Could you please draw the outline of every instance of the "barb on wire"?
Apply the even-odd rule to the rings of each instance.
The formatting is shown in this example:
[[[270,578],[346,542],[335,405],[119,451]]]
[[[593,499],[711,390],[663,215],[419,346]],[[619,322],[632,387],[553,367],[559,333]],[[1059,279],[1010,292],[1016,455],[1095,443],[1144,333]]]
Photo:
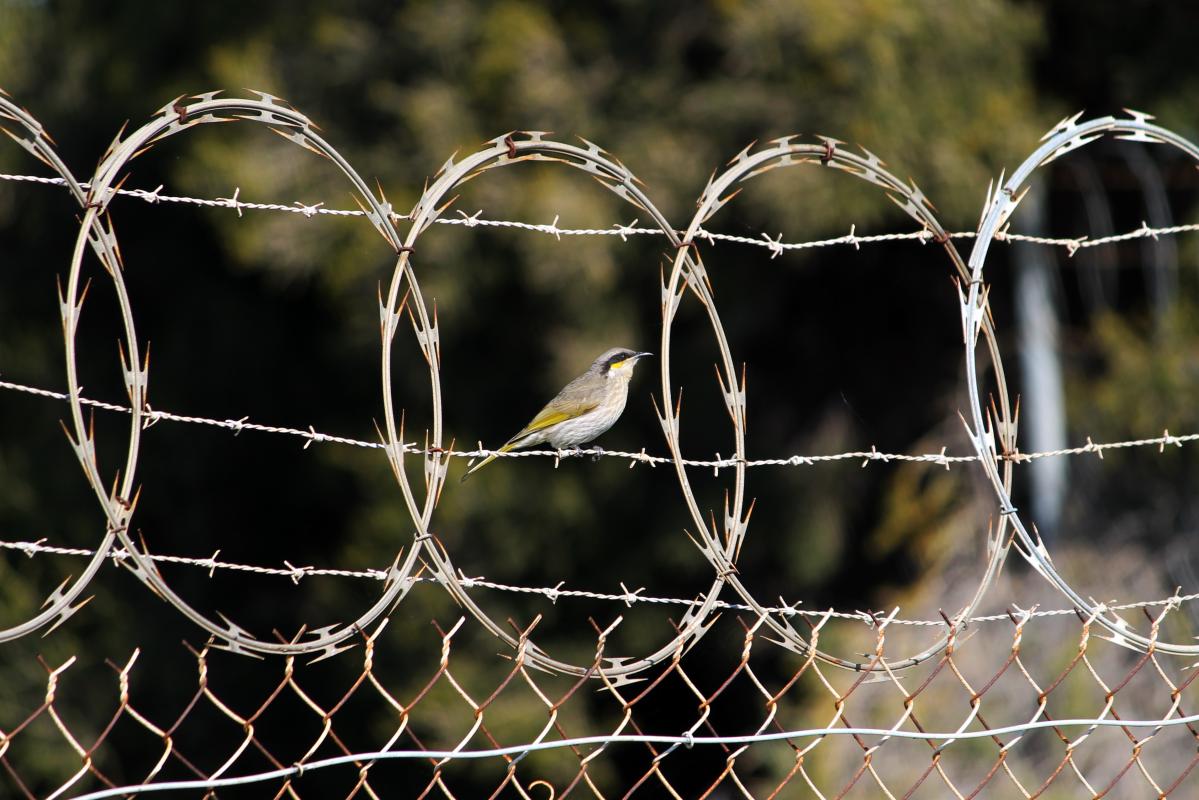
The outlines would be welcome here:
[[[240,200],[240,187],[228,198],[201,198],[161,193],[164,187],[160,185],[153,190],[120,188],[115,194],[154,204],[169,203],[234,210],[240,218],[244,211],[262,211],[284,213],[307,217],[322,216],[353,217],[366,215],[361,209],[327,208],[323,203],[307,204],[297,200],[290,204]],[[709,243],[724,242],[751,246],[770,250],[773,257],[786,251],[798,251],[848,245],[858,249],[863,244],[911,241],[924,244],[935,240],[934,234],[925,228],[918,231],[860,235],[851,227],[850,233],[842,236],[794,242],[782,241],[781,236],[773,238],[764,233],[757,237],[716,232],[700,227],[696,235]],[[549,224],[487,218],[478,210],[471,215],[459,211],[460,217],[440,217],[434,221],[438,224],[471,227],[507,228],[551,235],[559,239],[563,236],[615,236],[626,242],[628,236],[662,236],[660,228],[620,224],[607,228],[579,228],[559,227],[557,218]],[[1140,239],[1199,232],[1199,222],[1154,228],[1143,222],[1138,229],[1102,237],[1053,237],[1023,234],[1002,230],[995,233],[994,241],[1037,244],[1064,249],[1071,258],[1080,250]],[[64,179],[22,174],[0,173],[0,181],[19,182],[64,187]],[[968,240],[977,237],[977,231],[955,231],[945,234],[952,240]],[[392,222],[408,221],[412,216],[391,211]]]
[[[310,566],[271,567],[219,560],[219,550],[205,558],[159,554],[148,554],[150,561],[197,567],[209,571],[210,578],[217,569],[288,578],[297,584],[306,577],[357,578],[384,581],[389,579],[389,571],[382,569],[353,570]],[[482,576],[462,576],[458,578],[465,588],[483,588],[502,592],[541,595],[554,604],[561,598],[577,598],[607,601],[627,605],[641,604],[695,607],[702,603],[694,599],[646,595],[643,589],[615,593],[563,588],[564,581],[553,587],[543,587],[507,584],[489,580]],[[812,610],[793,605],[763,607],[767,613],[790,617],[830,618],[860,621],[873,628],[879,623],[875,615],[864,611]],[[34,541],[9,541],[0,539],[0,549],[19,552],[30,558],[43,554],[88,557],[96,555],[96,550],[49,545],[44,538]],[[1176,594],[1167,598],[1103,605],[1106,610],[1116,611],[1158,607],[1176,607],[1199,599],[1199,593]],[[896,617],[888,622],[893,625],[923,627],[944,627],[944,619],[911,619]],[[1035,618],[1076,615],[1075,608],[1039,609],[1022,612],[1027,618]],[[1011,613],[972,616],[962,621],[967,624],[1005,622],[1011,619]],[[717,600],[714,607],[726,611],[754,612],[758,610],[748,604]],[[106,557],[117,564],[129,558],[128,551],[118,548],[107,552]],[[413,583],[438,584],[437,577],[421,575],[411,578]]]
[[[872,446],[869,451],[847,451],[831,454],[801,455],[740,461],[734,458],[682,459],[684,466],[719,470],[732,468],[741,463],[746,467],[785,466],[811,466],[821,463],[861,460],[863,467],[875,462],[929,463],[949,469],[952,465],[978,462],[978,455],[949,455],[944,447],[939,452],[918,454],[883,452]],[[236,435],[246,431],[293,436],[305,440],[305,448],[314,442],[338,444],[368,449],[386,449],[386,444],[320,432],[311,427],[303,429],[254,423],[247,417],[221,420],[148,408],[145,414],[147,428],[161,420],[214,427],[231,431]],[[1095,442],[1087,436],[1087,444],[1047,451],[1002,453],[996,456],[1001,461],[1028,463],[1039,459],[1093,454],[1103,459],[1104,451],[1156,446],[1161,453],[1167,445],[1178,447],[1199,440],[1199,433],[1173,435],[1166,428],[1161,436],[1106,442]],[[503,451],[480,448],[465,450],[423,447],[412,443],[402,443],[403,452],[419,455],[438,454],[449,458],[472,459],[492,456],[514,459],[536,457],[560,459],[567,453],[557,450],[532,449],[515,451]],[[626,451],[595,448],[568,451],[570,455],[628,460],[630,469],[638,464],[669,465],[675,463],[671,457],[650,455],[646,450]],[[0,389],[58,400],[66,400],[70,397],[65,393],[0,379]],[[128,406],[80,397],[80,403],[91,408],[126,414],[133,412]]]

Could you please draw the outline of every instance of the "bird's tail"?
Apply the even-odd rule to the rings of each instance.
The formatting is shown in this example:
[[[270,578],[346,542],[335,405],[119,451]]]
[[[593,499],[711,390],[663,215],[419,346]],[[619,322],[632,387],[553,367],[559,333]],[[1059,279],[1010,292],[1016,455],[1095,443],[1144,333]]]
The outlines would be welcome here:
[[[469,469],[461,478],[459,482],[464,482],[474,473],[495,459],[498,456],[494,453]],[[509,442],[499,448],[497,452],[502,453],[509,452],[517,446],[515,443]]]

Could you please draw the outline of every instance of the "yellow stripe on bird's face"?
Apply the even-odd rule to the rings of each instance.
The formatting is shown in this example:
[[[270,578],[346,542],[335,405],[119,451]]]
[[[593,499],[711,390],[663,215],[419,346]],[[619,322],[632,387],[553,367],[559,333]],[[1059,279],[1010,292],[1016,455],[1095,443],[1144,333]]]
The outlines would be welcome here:
[[[619,360],[613,362],[608,365],[607,370],[608,374],[615,372],[623,377],[630,377],[636,364],[642,357],[650,355],[651,353],[626,351],[627,355]],[[625,354],[617,353],[616,357]]]

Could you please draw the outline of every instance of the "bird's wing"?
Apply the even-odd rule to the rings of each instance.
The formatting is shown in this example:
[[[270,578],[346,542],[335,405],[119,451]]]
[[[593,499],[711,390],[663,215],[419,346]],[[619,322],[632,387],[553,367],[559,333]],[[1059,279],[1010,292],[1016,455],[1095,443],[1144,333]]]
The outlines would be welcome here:
[[[532,433],[546,429],[560,423],[583,415],[597,407],[599,403],[595,401],[570,401],[560,396],[540,411],[526,427],[510,439],[509,443],[514,442]]]
[[[538,413],[528,425],[499,448],[499,452],[506,452],[525,446],[521,440],[536,432],[544,430],[564,421],[583,415],[597,407],[600,403],[578,400],[577,384],[573,381],[549,404]],[[465,482],[468,477],[495,459],[496,455],[492,454],[481,462],[473,466],[462,476],[461,481]]]

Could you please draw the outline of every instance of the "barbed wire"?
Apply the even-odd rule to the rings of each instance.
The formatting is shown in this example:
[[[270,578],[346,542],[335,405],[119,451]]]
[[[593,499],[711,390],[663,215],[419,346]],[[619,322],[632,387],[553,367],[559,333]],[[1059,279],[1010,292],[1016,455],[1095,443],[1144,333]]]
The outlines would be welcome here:
[[[75,659],[48,670],[44,700],[15,726],[0,728],[0,761],[16,787],[33,797],[18,775],[15,741],[40,748],[46,732],[80,762],[51,797],[60,797],[85,778],[107,786],[83,798],[282,781],[278,794],[295,794],[289,781],[315,769],[354,763],[361,792],[376,798],[367,770],[385,760],[429,760],[433,773],[424,793],[453,797],[441,769],[461,759],[503,759],[505,774],[495,795],[511,782],[522,797],[553,785],[542,776],[523,784],[516,765],[533,752],[560,751],[577,756],[577,772],[562,794],[584,781],[600,797],[588,766],[610,746],[646,744],[649,764],[628,794],[652,779],[678,797],[661,764],[696,746],[722,748],[708,763],[724,766],[704,796],[736,787],[744,794],[751,769],[779,780],[772,797],[797,776],[823,798],[803,759],[826,739],[850,739],[861,751],[837,797],[846,796],[864,775],[892,798],[880,765],[890,740],[923,740],[930,748],[927,766],[902,763],[896,771],[912,796],[934,771],[956,797],[977,796],[994,776],[1005,773],[1022,797],[1040,796],[1060,775],[1072,773],[1092,798],[1106,795],[1130,770],[1141,775],[1159,798],[1174,793],[1198,763],[1199,715],[1187,715],[1199,646],[1159,638],[1164,619],[1199,593],[1120,604],[1081,596],[1056,569],[1043,542],[1027,529],[1011,499],[1013,466],[1038,459],[1157,445],[1159,452],[1199,440],[1199,434],[1171,435],[1021,454],[982,271],[991,241],[1063,247],[1070,256],[1084,248],[1199,230],[1199,225],[1148,227],[1096,239],[1010,234],[1007,224],[1034,169],[1103,135],[1174,146],[1199,160],[1199,148],[1140,114],[1059,123],[1013,175],[989,188],[978,232],[945,232],[916,184],[899,180],[868,150],[850,152],[828,136],[807,143],[788,137],[745,149],[705,186],[688,227],[670,225],[625,166],[592,143],[566,144],[536,132],[506,133],[460,161],[447,161],[408,215],[396,214],[301,114],[272,96],[226,99],[211,93],[167,104],[145,125],[117,138],[88,182],[75,181],[38,122],[0,93],[0,119],[24,129],[11,137],[61,176],[0,175],[0,180],[66,186],[81,206],[79,238],[60,300],[69,390],[62,393],[3,380],[0,388],[70,403],[68,437],[105,516],[104,538],[93,548],[67,548],[38,541],[0,541],[0,551],[91,559],[81,576],[54,589],[35,618],[0,632],[1,641],[55,628],[86,603],[78,598],[102,564],[120,564],[211,638],[197,656],[198,684],[191,704],[162,726],[130,699],[130,674],[137,652],[119,672],[118,708],[85,737],[78,719],[58,712],[60,681]],[[670,276],[662,276],[661,423],[670,456],[590,449],[580,452],[675,468],[686,509],[698,527],[693,542],[713,569],[712,585],[695,599],[660,597],[621,585],[621,593],[511,585],[464,573],[430,531],[450,459],[492,455],[496,451],[443,448],[439,330],[409,263],[420,234],[434,223],[519,229],[559,237],[661,235],[675,251]],[[152,409],[116,238],[106,211],[116,196],[234,210],[364,217],[398,255],[391,282],[379,305],[383,387],[392,387],[390,351],[398,329],[409,320],[429,369],[433,422],[426,446],[405,442],[388,390],[380,443],[300,429],[182,415]],[[898,454],[870,451],[752,460],[745,455],[746,398],[696,242],[725,242],[767,248],[772,258],[791,250],[905,240],[942,246],[958,278],[970,405],[963,419],[974,455]],[[747,467],[808,465],[846,460],[974,464],[983,470],[999,504],[999,523],[988,533],[986,563],[972,596],[954,617],[901,620],[898,607],[883,613],[761,604],[743,582],[736,565],[753,507],[745,497]],[[411,519],[414,538],[388,569],[346,570],[304,566],[265,567],[206,558],[148,553],[130,539],[140,434],[163,420],[240,431],[254,431],[385,451]],[[241,201],[239,193],[209,201],[121,187],[129,160],[155,143],[207,122],[259,122],[334,163],[354,188],[359,210]],[[917,232],[832,238],[807,242],[714,233],[704,226],[744,182],[767,171],[802,164],[833,168],[878,186],[919,225]],[[222,616],[214,620],[175,593],[157,568],[160,563],[302,580],[315,576],[383,581],[383,594],[351,624],[303,627],[293,640],[262,640]],[[452,672],[450,643],[468,617],[441,634],[440,657],[427,684],[407,703],[376,676],[374,642],[415,584],[437,585],[511,650],[502,654],[502,681],[481,701]],[[638,210],[639,219],[603,230],[485,219],[480,211],[442,217],[457,186],[491,169],[529,160],[549,161],[588,173]],[[559,661],[532,642],[540,616],[513,635],[474,602],[474,589],[614,603],[670,605],[685,609],[668,642],[649,654],[611,656],[604,649],[621,616],[598,633],[593,661]],[[719,353],[717,374],[733,428],[735,454],[710,460],[683,460],[669,364],[673,320],[684,296],[696,298],[708,316]],[[82,257],[90,245],[113,282],[124,328],[122,362],[128,405],[85,399],[76,376],[75,333],[83,300]],[[275,657],[266,667],[282,666],[284,676],[248,716],[220,698],[209,679],[208,648]],[[976,613],[1012,546],[1068,600],[1066,608]],[[304,754],[280,760],[265,743],[257,720],[278,697],[296,698],[320,722],[320,732]],[[300,686],[296,657],[327,658],[362,643],[363,669],[335,703],[325,708]],[[435,685],[451,701],[461,697],[467,732],[452,748],[426,747],[409,726],[413,710]],[[720,611],[734,611],[745,636],[739,660],[714,690],[712,660],[688,675],[684,657],[716,623]],[[334,732],[334,716],[356,691],[389,716],[395,731],[381,748],[352,751]],[[163,749],[141,783],[122,787],[105,774],[102,747],[120,748],[126,737],[108,735],[120,725],[161,740]],[[108,490],[82,408],[125,414],[131,422],[127,460]],[[504,747],[488,728],[511,720],[491,706],[510,683],[529,689],[547,718],[538,735],[519,728],[520,743]],[[1044,649],[1048,680],[1033,666],[1023,638],[1030,619],[1075,617],[1081,625],[1078,645],[1062,667],[1059,636]],[[236,748],[215,771],[183,758],[178,728],[191,718],[210,746],[218,743],[209,713],[235,725]],[[659,717],[641,700],[667,678],[695,705],[694,723],[668,727],[683,734],[647,734],[642,726]],[[1092,786],[1077,753],[1100,728],[1118,728],[1127,739],[1107,785]],[[713,723],[713,707],[733,682],[762,705],[753,732],[721,736]],[[979,680],[964,665],[971,655],[994,659],[994,650],[964,649],[964,628],[976,623],[1011,623],[1012,640],[999,667],[988,662]],[[961,791],[943,763],[968,739],[995,745],[992,765],[973,790]],[[876,638],[874,652],[841,657],[820,648],[821,629],[833,618],[865,623]],[[569,736],[559,712],[584,685],[596,689],[581,715],[591,726],[599,703],[611,703],[620,720],[597,736]],[[1031,792],[1008,761],[1025,734],[1048,728],[1058,736],[1038,738],[1033,763],[1052,750],[1057,768]],[[708,524],[692,490],[686,467],[709,468],[729,481],[722,521]],[[894,654],[883,645],[888,631],[901,626],[938,627],[939,641],[915,653]],[[1178,773],[1172,784],[1158,783],[1146,753],[1154,736],[1183,726],[1179,743],[1162,758]],[[797,725],[783,716],[811,695],[830,702],[835,713],[826,725]],[[738,757],[775,740],[789,744],[794,761],[781,767]],[[945,707],[946,696],[969,708],[955,731],[916,716]],[[1080,687],[1095,693],[1099,714],[1056,717]],[[868,683],[891,694],[892,725],[851,725],[846,713],[887,721]],[[977,350],[981,338],[996,389],[990,407],[980,399]],[[992,725],[982,716],[985,709],[1032,708],[1014,725]],[[255,750],[276,769],[239,776],[225,775]],[[198,780],[153,782],[173,758]],[[409,476],[405,456],[419,456],[424,469],[424,497]],[[1125,719],[1128,704],[1165,710],[1160,719]],[[1144,609],[1149,631],[1139,631],[1116,612]],[[533,449],[499,456],[563,458],[569,453]],[[750,664],[755,640],[783,649]],[[899,669],[925,668],[916,688],[900,682]],[[445,705],[431,724],[439,743],[447,738]],[[570,684],[562,696],[550,697],[547,673]],[[954,248],[955,239],[975,241],[968,263]],[[331,759],[313,757],[329,741],[342,753]],[[472,686],[486,672],[472,649]],[[787,696],[805,674],[809,686]],[[790,622],[798,617],[809,627],[801,633]],[[415,746],[394,747],[405,734]],[[405,237],[394,226],[412,223]]]
[[[884,452],[872,445],[869,451],[858,450],[816,455],[793,455],[785,457],[741,460],[716,456],[712,459],[680,459],[683,466],[711,468],[716,472],[741,465],[748,467],[779,466],[806,466],[848,460],[861,460],[863,468],[874,462],[904,462],[929,463],[949,469],[951,465],[978,462],[978,455],[949,455],[944,445],[940,452],[919,454]],[[516,451],[489,450],[481,446],[471,450],[422,447],[414,443],[402,443],[403,453],[471,459],[484,457],[513,458],[547,457],[558,461],[567,457],[617,458],[630,461],[629,468],[643,463],[651,466],[675,464],[671,457],[650,455],[645,448],[639,451],[610,450],[596,447],[561,450],[532,449]],[[305,440],[304,450],[314,443],[335,443],[367,449],[387,449],[387,444],[319,432],[313,426],[303,429],[252,423],[247,416],[236,419],[218,419],[180,414],[149,408],[145,413],[145,428],[162,420],[215,427],[231,431],[236,435],[245,430],[298,437]],[[1162,453],[1167,446],[1181,447],[1185,444],[1199,440],[1199,433],[1173,435],[1166,428],[1161,436],[1106,442],[1095,442],[1088,436],[1086,444],[1046,451],[1000,453],[998,459],[1020,464],[1046,458],[1093,454],[1102,459],[1104,451],[1154,446]],[[71,399],[65,393],[0,379],[0,389],[63,401]],[[133,414],[128,406],[80,397],[79,402],[86,407],[126,414]]]
[[[381,581],[389,579],[388,570],[376,569],[354,570],[293,565],[284,560],[284,567],[269,567],[219,560],[220,549],[205,558],[159,554],[145,554],[150,561],[197,567],[208,571],[211,578],[217,569],[288,578],[295,584],[308,577],[360,578]],[[460,584],[467,588],[479,587],[508,593],[540,595],[554,605],[560,598],[578,598],[621,603],[628,607],[638,604],[698,607],[701,600],[645,595],[643,586],[631,591],[622,584],[622,593],[611,593],[565,588],[565,580],[550,588],[508,584],[459,573]],[[830,618],[860,621],[873,628],[883,616],[883,612],[820,610],[802,608],[797,605],[767,606],[757,610],[751,605],[718,600],[713,604],[720,610],[747,612],[765,611],[771,614],[817,618]],[[97,555],[97,550],[49,545],[45,538],[34,541],[0,541],[0,550],[17,551],[30,558],[43,554],[91,557]],[[1102,604],[1104,610],[1119,611],[1179,605],[1199,600],[1199,593],[1180,594],[1180,589],[1168,598],[1120,603],[1113,601]],[[899,610],[897,606],[888,618],[891,625],[921,627],[945,627],[945,619],[910,619],[894,616]],[[1047,609],[1014,607],[1015,611],[1030,618],[1077,615],[1076,608]],[[974,616],[961,620],[962,624],[1004,622],[1012,620],[1012,612]],[[106,557],[119,565],[131,557],[122,547],[106,552]],[[410,579],[415,583],[438,584],[437,577],[418,575]]]
[[[1083,596],[1055,566],[1038,532],[1030,526],[1012,500],[1013,490],[1008,466],[999,460],[1000,453],[1009,449],[1006,439],[1014,437],[1013,422],[1005,416],[996,421],[994,413],[988,413],[979,377],[979,336],[991,329],[992,319],[983,274],[994,233],[1007,229],[1011,217],[1027,194],[1034,172],[1062,156],[1109,135],[1121,140],[1166,146],[1177,150],[1192,162],[1199,162],[1199,146],[1180,134],[1152,123],[1152,115],[1126,108],[1124,117],[1106,116],[1080,122],[1081,113],[1063,119],[1042,138],[1040,146],[1024,159],[1007,179],[1003,173],[989,185],[975,240],[968,261],[968,270],[958,287],[965,355],[967,393],[970,399],[966,427],[1004,518],[1011,523],[1017,549],[1035,570],[1085,614],[1092,617],[1114,637],[1133,648],[1156,648],[1175,655],[1199,656],[1199,644],[1161,642],[1130,630],[1123,619],[1100,610],[1098,602]],[[983,344],[993,369],[996,355],[992,336],[984,336]]]
[[[164,184],[152,190],[120,188],[114,194],[142,200],[150,204],[169,203],[234,210],[240,217],[244,211],[265,211],[286,213],[310,218],[318,216],[366,217],[364,210],[329,208],[323,202],[311,203],[295,201],[291,204],[240,200],[240,186],[227,198],[201,198],[163,193]],[[865,244],[910,241],[926,244],[936,240],[936,234],[927,229],[912,232],[860,235],[856,234],[856,225],[851,225],[849,233],[843,236],[804,241],[783,242],[780,234],[773,238],[764,232],[757,237],[720,233],[701,228],[697,232],[698,237],[709,243],[727,242],[769,249],[773,258],[785,252],[848,245],[856,249]],[[662,229],[654,227],[639,227],[636,219],[627,225],[618,224],[608,228],[575,228],[558,226],[558,216],[549,224],[486,218],[480,209],[471,214],[458,210],[459,217],[439,217],[434,223],[454,226],[508,228],[546,234],[559,238],[563,236],[618,236],[623,240],[630,236],[663,236]],[[1074,237],[1052,237],[1015,233],[1006,229],[995,232],[994,239],[998,242],[1039,244],[1065,249],[1071,258],[1080,250],[1140,239],[1199,232],[1199,223],[1154,227],[1143,221],[1138,229],[1092,239],[1085,235]],[[65,179],[23,174],[0,173],[0,181],[19,182],[65,187]],[[951,239],[968,240],[976,238],[977,231],[957,231],[945,234]],[[411,221],[411,214],[390,213],[393,221]],[[90,188],[87,182],[79,184],[84,189]]]
[[[999,502],[998,522],[987,533],[987,559],[973,596],[956,620],[968,620],[999,573],[1011,545],[1077,606],[1116,636],[1122,635],[1120,618],[1102,616],[1109,609],[1079,596],[1055,570],[1040,539],[1027,531],[1011,498],[1014,465],[1037,458],[1103,452],[1111,447],[1182,445],[1199,437],[1171,435],[1058,450],[1041,454],[1021,454],[1016,444],[1016,419],[981,271],[991,241],[1026,241],[1064,246],[1071,253],[1102,240],[1021,237],[1008,233],[1008,220],[1022,196],[1021,185],[1038,166],[1103,135],[1172,145],[1199,159],[1199,148],[1138,112],[1077,123],[1077,116],[1059,123],[1010,181],[991,185],[978,230],[971,258],[964,261],[924,193],[911,181],[898,179],[875,154],[820,135],[810,142],[791,136],[748,146],[708,181],[688,226],[677,227],[659,210],[630,169],[593,143],[561,143],[536,130],[503,134],[463,158],[451,157],[432,178],[409,215],[397,215],[304,114],[266,93],[227,98],[211,92],[169,102],[137,129],[119,133],[88,181],[79,183],[59,157],[39,121],[1,95],[0,116],[20,130],[6,134],[56,172],[81,207],[81,219],[69,271],[60,294],[68,391],[57,396],[71,405],[67,436],[107,520],[105,535],[81,577],[55,591],[35,618],[0,633],[3,640],[62,623],[110,550],[123,549],[122,563],[147,587],[228,647],[240,653],[331,656],[400,601],[415,581],[418,563],[490,633],[515,650],[522,643],[471,599],[465,577],[430,531],[451,459],[494,452],[457,450],[445,445],[438,322],[435,309],[427,303],[410,260],[422,233],[436,223],[520,228],[561,236],[557,220],[548,225],[484,219],[481,212],[445,218],[460,185],[494,169],[530,161],[549,162],[585,173],[635,208],[639,219],[607,229],[575,229],[571,235],[626,235],[657,232],[675,252],[670,270],[661,272],[660,421],[670,457],[622,452],[612,454],[631,462],[674,466],[696,546],[712,567],[712,585],[683,616],[674,640],[642,658],[604,665],[604,678],[621,681],[672,658],[676,648],[703,637],[722,590],[731,590],[788,649],[857,672],[884,668],[822,652],[784,616],[767,612],[735,568],[753,508],[746,491],[746,469],[751,465],[800,465],[853,458],[863,461],[926,461],[947,467],[954,461],[975,461],[984,472]],[[378,445],[298,429],[255,425],[246,419],[216,420],[157,412],[148,403],[148,376],[109,206],[122,192],[130,160],[168,138],[216,121],[261,124],[332,163],[349,182],[361,214],[397,254],[389,286],[379,297],[383,415]],[[752,178],[773,170],[803,165],[833,169],[876,186],[918,224],[918,232],[861,238],[855,233],[817,243],[791,243],[794,248],[910,238],[937,244],[950,261],[960,296],[969,406],[962,418],[975,456],[887,454],[877,450],[753,461],[746,454],[747,404],[743,373],[737,367],[697,243],[727,239],[785,252],[781,237],[724,237],[703,226]],[[385,582],[383,596],[347,626],[314,626],[304,641],[278,643],[256,637],[228,620],[210,617],[178,595],[129,535],[139,484],[135,475],[144,430],[164,418],[238,431],[249,429],[326,441],[383,449],[413,525],[414,545],[400,550]],[[684,297],[694,297],[708,318],[719,355],[716,373],[732,425],[733,453],[707,461],[684,460],[670,364],[674,321]],[[77,332],[85,293],[84,257],[90,246],[113,284],[122,325],[122,369],[129,407],[84,401],[78,379]],[[392,350],[397,334],[409,324],[427,364],[432,418],[424,448],[404,441],[402,416],[392,395]],[[114,481],[100,471],[92,432],[82,410],[88,406],[126,413],[130,422],[125,461]],[[696,500],[688,467],[707,467],[726,480],[723,525]],[[580,676],[592,674],[589,665],[559,661],[534,647],[527,657],[541,669]],[[889,660],[885,669],[905,669],[937,657],[952,640],[952,632],[909,658]],[[355,213],[314,204],[258,204],[262,209],[306,215]],[[987,405],[980,399],[977,349],[982,339],[995,400]],[[237,191],[228,199],[179,198],[183,202],[247,211]],[[1193,226],[1156,229],[1143,227],[1105,241],[1183,232]],[[1199,656],[1199,645],[1153,641],[1159,651]],[[161,188],[128,191],[145,202],[163,202]],[[407,456],[420,456],[424,487],[411,476]],[[564,456],[558,451],[524,451],[507,457]],[[1146,648],[1144,636],[1129,634],[1127,642]],[[404,236],[395,228],[398,221],[410,223]],[[1017,529],[1016,543],[1007,533],[1009,523]]]

